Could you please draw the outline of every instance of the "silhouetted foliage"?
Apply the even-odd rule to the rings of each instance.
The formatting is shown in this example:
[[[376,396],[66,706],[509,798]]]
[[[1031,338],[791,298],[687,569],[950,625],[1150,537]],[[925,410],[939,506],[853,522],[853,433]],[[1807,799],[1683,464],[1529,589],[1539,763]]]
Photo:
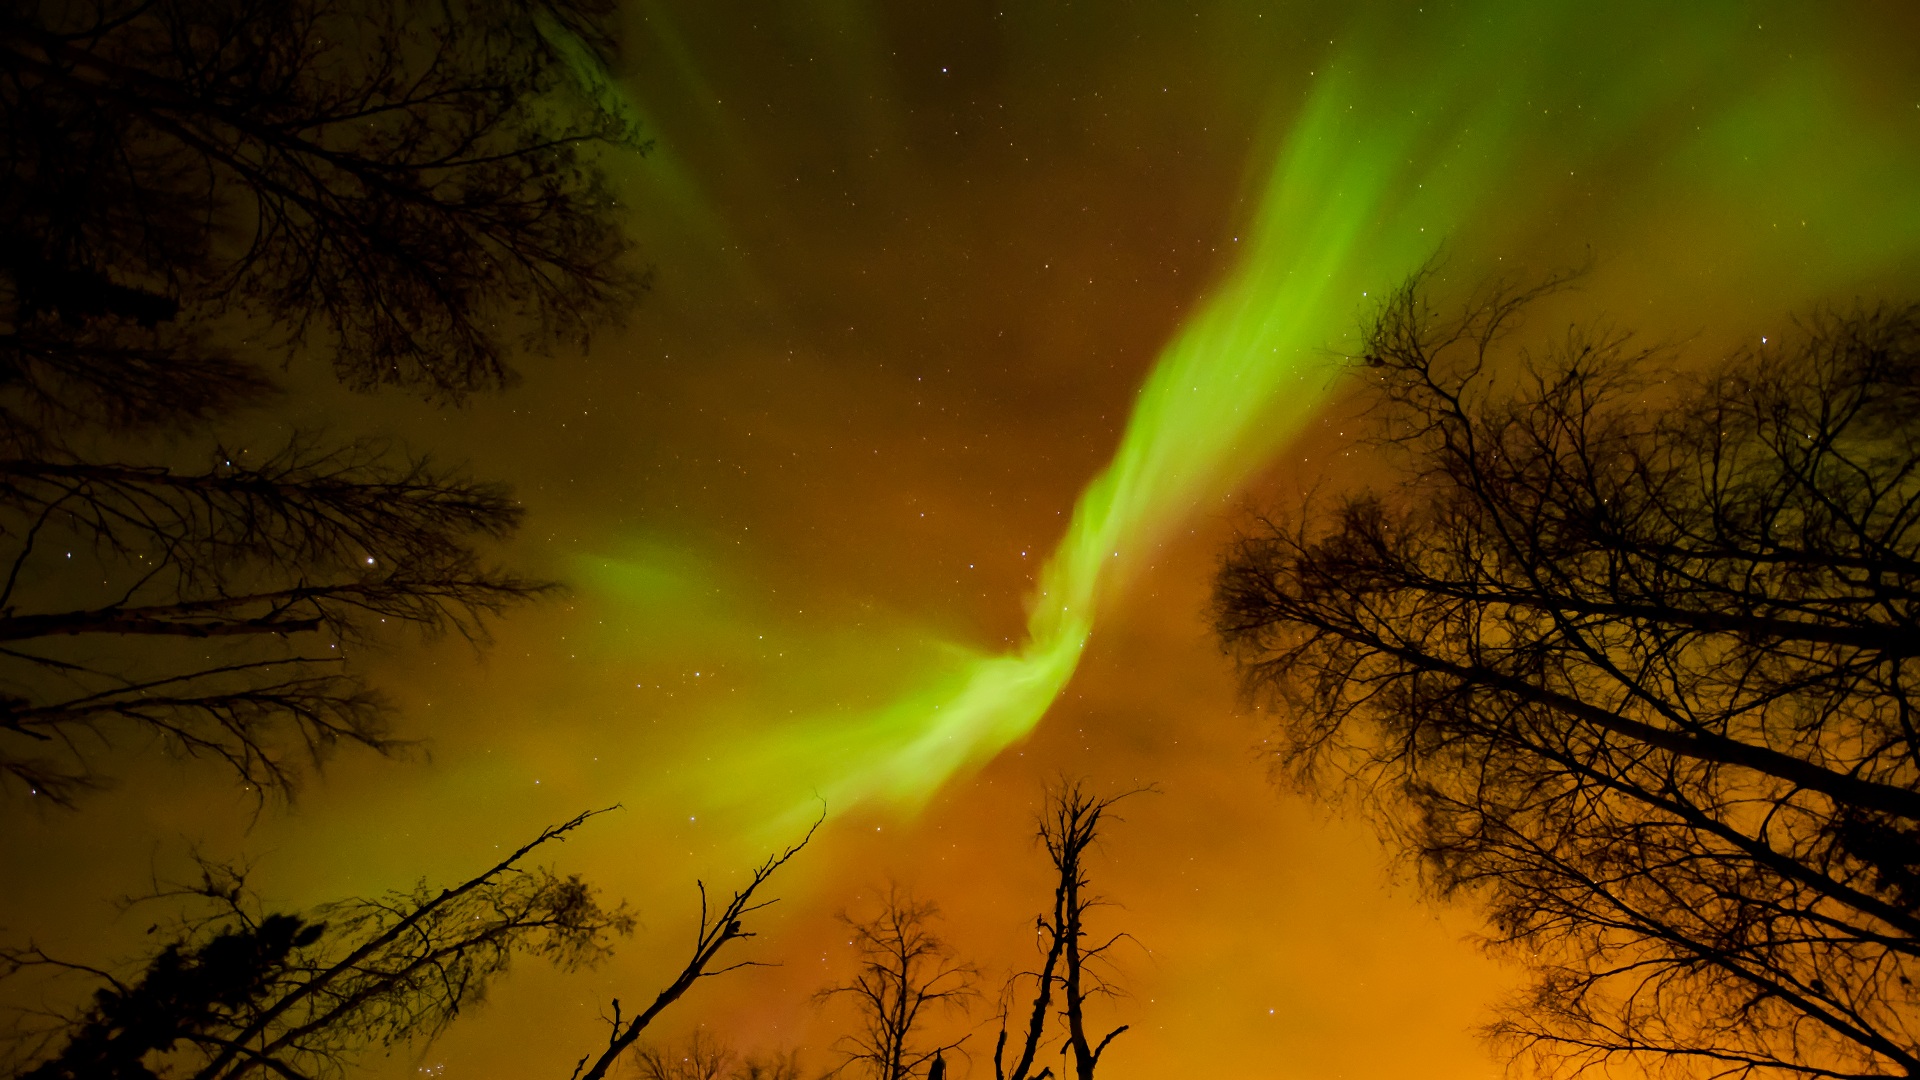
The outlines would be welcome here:
[[[262,1074],[288,1078],[338,1075],[369,1051],[434,1039],[461,1011],[476,1005],[516,955],[539,955],[567,970],[593,965],[610,953],[610,939],[632,932],[633,920],[623,907],[605,909],[582,879],[517,865],[534,849],[565,836],[593,815],[583,814],[544,833],[487,871],[449,889],[416,888],[375,898],[338,901],[301,915],[258,913],[237,871],[211,865],[190,895],[213,906],[213,913],[193,920],[129,983],[110,977],[86,1012],[54,1030],[55,1052],[18,1074],[24,1080],[144,1080],[161,1077],[230,1080]],[[87,970],[29,948],[5,953],[8,966]]]
[[[1537,981],[1492,1028],[1543,1067],[1579,1069],[1623,1059],[1705,1075],[1893,1076],[1920,1072],[1920,893],[1920,778],[1913,691],[1920,636],[1920,307],[1815,316],[1795,333],[1688,377],[1623,334],[1574,331],[1544,354],[1499,357],[1517,314],[1546,289],[1495,289],[1448,318],[1430,308],[1416,277],[1386,303],[1367,331],[1366,361],[1381,398],[1381,446],[1406,468],[1399,491],[1355,494],[1295,524],[1272,523],[1228,551],[1217,585],[1217,626],[1251,690],[1281,707],[1282,769],[1306,785],[1364,791],[1443,894],[1469,895],[1485,906],[1497,946],[1532,965]]]
[[[21,1074],[23,1080],[64,1080],[68,1078],[158,1078],[146,1064],[148,1054],[170,1052],[178,1042],[201,1040],[225,1026],[224,1019],[268,993],[269,985],[283,974],[293,950],[312,946],[325,931],[324,925],[308,925],[296,916],[278,914],[221,933],[186,955],[178,944],[169,946],[149,964],[147,971],[133,986],[95,991],[93,1009],[59,1056]]]
[[[271,447],[216,441],[212,428],[272,399],[271,363],[312,354],[328,360],[351,387],[404,386],[445,401],[510,381],[509,352],[574,336],[620,312],[639,287],[598,162],[602,146],[641,147],[599,64],[608,51],[600,0],[10,0],[0,9],[0,561],[0,779],[61,804],[100,780],[95,753],[131,741],[225,760],[253,791],[286,791],[300,761],[342,741],[393,749],[381,702],[349,668],[348,652],[387,625],[481,636],[481,619],[550,588],[486,564],[481,548],[516,527],[521,512],[506,490],[389,445],[300,434]]]
[[[838,1071],[853,1068],[878,1080],[903,1080],[964,1042],[930,1042],[926,1030],[936,1011],[964,1012],[976,996],[977,969],[957,959],[952,946],[934,929],[940,913],[936,903],[916,899],[909,891],[891,885],[881,898],[879,910],[864,919],[843,911],[841,917],[859,957],[859,967],[851,981],[819,992],[820,1001],[843,998],[851,1002],[859,1027],[837,1041],[845,1060]]]
[[[1036,918],[1036,930],[1043,956],[1041,969],[1016,976],[1007,983],[994,1056],[996,1080],[1042,1080],[1053,1075],[1050,1066],[1034,1071],[1037,1054],[1044,1040],[1054,993],[1061,995],[1056,1023],[1065,1028],[1063,1042],[1072,1053],[1076,1080],[1092,1080],[1099,1060],[1112,1040],[1129,1028],[1119,1025],[1095,1043],[1087,1036],[1085,1008],[1090,997],[1118,992],[1100,969],[1108,952],[1126,936],[1118,933],[1091,945],[1086,920],[1088,912],[1104,902],[1092,892],[1086,858],[1114,804],[1138,791],[1097,797],[1081,783],[1064,781],[1048,790],[1037,833],[1057,875],[1051,911]],[[1009,1069],[1006,1062],[1011,1008],[1019,984],[1030,977],[1035,987],[1016,1056]]]

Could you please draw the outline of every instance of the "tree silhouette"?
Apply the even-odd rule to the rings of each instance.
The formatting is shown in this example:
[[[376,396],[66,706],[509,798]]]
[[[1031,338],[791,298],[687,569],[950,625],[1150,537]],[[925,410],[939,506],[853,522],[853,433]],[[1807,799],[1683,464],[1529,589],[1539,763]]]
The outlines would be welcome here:
[[[340,1073],[369,1049],[430,1040],[480,998],[516,955],[538,955],[566,969],[590,966],[608,955],[612,938],[631,933],[633,920],[623,907],[604,908],[582,879],[518,866],[536,848],[563,838],[594,815],[584,814],[544,832],[490,869],[449,889],[416,888],[375,898],[338,901],[301,915],[257,913],[238,872],[213,865],[188,893],[213,907],[211,915],[195,918],[129,983],[109,976],[86,1012],[54,1029],[61,1048],[21,1074],[22,1080],[143,1080],[160,1077],[231,1080],[260,1074],[291,1078]],[[8,967],[92,971],[27,948],[4,954]]]
[[[195,350],[150,329],[175,321],[198,328],[216,316],[264,317],[299,345],[324,350],[350,385],[408,385],[452,398],[511,378],[505,354],[525,336],[577,335],[627,301],[641,281],[622,266],[625,243],[593,149],[597,143],[640,147],[632,120],[609,106],[592,65],[609,44],[598,23],[611,6],[591,0],[283,0],[92,0],[73,4],[16,0],[0,20],[0,127],[9,163],[0,197],[5,231],[0,279],[11,296],[10,365],[30,374],[78,355],[104,362],[127,334],[153,349]]]
[[[510,382],[509,353],[578,336],[621,311],[640,289],[599,163],[606,147],[643,148],[598,65],[610,53],[599,0],[95,0],[76,4],[19,0],[0,13],[0,423],[0,778],[40,799],[66,804],[101,780],[98,752],[131,743],[223,759],[253,792],[288,791],[300,761],[343,741],[392,750],[383,704],[352,669],[351,654],[399,626],[483,638],[483,619],[551,588],[489,565],[482,548],[515,529],[521,511],[506,490],[390,444],[301,433],[274,444],[218,433],[244,411],[275,400],[271,364],[319,356],[351,387],[403,386],[443,401]]]
[[[127,729],[150,731],[178,752],[215,755],[257,791],[284,790],[294,778],[287,743],[317,755],[343,739],[378,749],[391,748],[382,703],[348,667],[353,648],[376,638],[383,625],[455,630],[476,641],[485,637],[480,618],[541,594],[551,586],[484,565],[475,545],[511,532],[521,512],[503,488],[365,443],[331,447],[297,441],[262,462],[223,453],[197,471],[49,458],[0,463],[0,496],[23,522],[0,599],[0,655],[10,661],[0,712],[0,772],[35,794],[68,804],[95,776],[90,743],[110,745]]]
[[[259,914],[239,871],[207,864],[201,883],[155,899],[184,896],[211,905],[211,914],[187,919],[136,980],[123,981],[102,970],[58,960],[33,947],[0,951],[0,976],[36,969],[87,973],[105,982],[83,1014],[59,1017],[19,1075],[23,1080],[233,1080],[260,1075],[296,1078],[342,1074],[370,1050],[429,1042],[482,997],[516,956],[541,956],[566,971],[593,966],[610,954],[613,939],[631,934],[635,921],[623,906],[603,907],[592,886],[578,877],[519,866],[536,848],[563,839],[602,811],[592,811],[550,828],[485,872],[447,889],[416,888],[374,898],[337,901],[303,914]],[[743,920],[772,901],[754,901],[755,892],[812,838],[808,836],[755,869],[746,886],[716,913],[703,903],[693,956],[644,1012],[623,1022],[616,998],[607,1048],[582,1058],[573,1071],[574,1080],[599,1080],[651,1022],[700,979],[757,963],[712,967],[728,944],[754,936]],[[751,1059],[734,1072],[745,1079],[791,1077],[796,1071],[790,1058]]]
[[[1051,912],[1036,918],[1036,929],[1044,951],[1040,970],[1015,977],[1007,983],[994,1057],[996,1080],[1042,1080],[1053,1075],[1051,1067],[1033,1068],[1046,1031],[1055,992],[1060,993],[1059,1023],[1065,1027],[1064,1042],[1073,1055],[1076,1080],[1091,1080],[1102,1054],[1113,1039],[1129,1028],[1121,1024],[1094,1043],[1087,1034],[1085,1007],[1090,997],[1117,991],[1097,969],[1108,952],[1125,937],[1116,933],[1098,944],[1089,944],[1087,913],[1103,902],[1093,893],[1085,858],[1099,838],[1100,828],[1115,803],[1138,791],[1097,797],[1078,781],[1064,781],[1047,790],[1037,832],[1055,871],[1056,881]],[[1012,999],[1023,977],[1033,979],[1034,991],[1016,1056],[1009,1068],[1006,1060]]]
[[[716,911],[712,909],[703,883],[699,883],[700,913],[692,954],[683,968],[640,1014],[623,1020],[619,999],[613,999],[607,1044],[599,1053],[583,1056],[574,1069],[572,1080],[601,1080],[621,1057],[631,1051],[650,1023],[701,980],[744,968],[766,965],[758,961],[740,961],[721,967],[713,967],[731,943],[757,936],[745,927],[747,917],[771,905],[775,901],[754,899],[759,889],[810,842],[824,817],[815,821],[801,841],[770,857],[753,870],[746,885],[733,893],[729,901]],[[750,1064],[769,1065],[763,1061]]]
[[[850,999],[859,1027],[838,1042],[844,1056],[842,1070],[853,1066],[879,1080],[904,1080],[961,1042],[931,1043],[925,1030],[937,1010],[964,1012],[977,993],[975,967],[956,959],[952,946],[933,928],[940,912],[935,902],[919,900],[899,886],[889,886],[876,913],[864,919],[841,914],[861,963],[851,981],[819,992],[819,1000]]]
[[[1366,372],[1378,382],[1381,445],[1406,467],[1401,489],[1347,496],[1325,513],[1269,523],[1228,551],[1216,588],[1216,625],[1251,690],[1282,707],[1282,769],[1305,784],[1361,791],[1443,894],[1471,895],[1487,908],[1496,945],[1532,964],[1537,979],[1491,1029],[1543,1065],[1575,1069],[1625,1059],[1711,1075],[1885,1076],[1920,1072],[1920,888],[1920,776],[1911,688],[1920,651],[1920,307],[1815,316],[1797,333],[1688,377],[1623,334],[1574,331],[1543,354],[1501,357],[1520,310],[1559,281],[1530,290],[1491,289],[1454,317],[1431,308],[1417,276],[1385,303],[1366,333]]]

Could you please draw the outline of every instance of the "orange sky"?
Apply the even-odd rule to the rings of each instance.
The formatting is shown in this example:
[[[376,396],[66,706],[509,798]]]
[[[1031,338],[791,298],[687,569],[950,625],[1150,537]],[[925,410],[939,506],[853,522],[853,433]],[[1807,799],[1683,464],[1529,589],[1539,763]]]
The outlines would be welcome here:
[[[994,4],[883,5],[825,1],[807,6],[633,2],[628,82],[659,142],[648,161],[619,163],[656,287],[625,328],[602,335],[588,353],[526,363],[524,387],[457,412],[314,387],[300,417],[390,432],[513,483],[530,511],[514,564],[574,582],[571,597],[506,621],[483,658],[455,643],[401,649],[377,665],[426,749],[406,762],[342,755],[291,809],[272,808],[255,824],[207,766],[122,767],[123,784],[72,815],[18,823],[4,840],[6,864],[43,871],[5,889],[3,924],[74,956],[129,955],[142,930],[103,901],[178,867],[190,848],[253,855],[268,903],[287,906],[473,872],[496,850],[587,807],[624,803],[551,856],[639,907],[643,929],[604,970],[563,977],[526,963],[433,1048],[382,1064],[378,1076],[559,1077],[603,1036],[595,1015],[612,996],[649,999],[686,948],[696,879],[733,882],[763,847],[746,793],[715,790],[779,722],[762,711],[857,710],[885,703],[950,641],[993,652],[1020,641],[1033,574],[1117,440],[1159,350],[1225,276],[1294,107],[1352,29],[1335,4],[1055,5],[1004,14]],[[1162,793],[1129,801],[1095,866],[1107,925],[1139,938],[1122,965],[1130,997],[1100,1008],[1103,1022],[1133,1024],[1102,1063],[1111,1080],[1176,1074],[1292,1078],[1484,1077],[1499,1069],[1470,1031],[1513,976],[1472,947],[1473,917],[1428,906],[1365,827],[1270,785],[1258,749],[1271,721],[1243,709],[1203,622],[1210,571],[1248,501],[1292,498],[1303,478],[1355,476],[1350,406],[1329,405],[1250,490],[1204,505],[1156,550],[1130,558],[1070,686],[1030,739],[936,791],[918,814],[885,805],[833,807],[820,839],[783,875],[750,956],[783,965],[703,985],[662,1023],[663,1038],[701,1022],[744,1049],[799,1046],[816,1068],[845,1019],[808,1002],[848,960],[831,916],[893,878],[942,903],[950,937],[997,982],[1025,953],[1048,882],[1030,834],[1042,780],[1066,772],[1111,789],[1154,783]],[[1453,238],[1465,275],[1596,257],[1591,283],[1546,321],[1600,312],[1708,355],[1814,302],[1910,291],[1920,276],[1912,245],[1849,260],[1857,234],[1920,222],[1911,188],[1873,187],[1876,161],[1833,163],[1816,147],[1767,134],[1753,148],[1779,160],[1685,191],[1687,112],[1712,94],[1667,101],[1650,161],[1625,147],[1564,182],[1550,152],[1521,151],[1525,169],[1557,185],[1528,190],[1526,214]],[[1794,50],[1847,59],[1835,95],[1898,164],[1920,148],[1920,34],[1890,6],[1850,5],[1821,20],[1758,4],[1753,50],[1794,73]],[[666,584],[622,591],[594,576],[610,560],[662,566]],[[1775,171],[1801,186],[1810,227],[1764,190]],[[1418,44],[1423,4],[1383,7],[1409,24],[1389,45]],[[1864,207],[1845,183],[1817,177],[1850,168],[1882,203]]]

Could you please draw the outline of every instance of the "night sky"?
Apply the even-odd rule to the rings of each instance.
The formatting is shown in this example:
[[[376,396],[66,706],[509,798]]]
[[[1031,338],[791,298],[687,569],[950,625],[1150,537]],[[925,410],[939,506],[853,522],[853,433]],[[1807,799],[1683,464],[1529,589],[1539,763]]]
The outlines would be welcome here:
[[[1434,908],[1361,820],[1272,785],[1259,749],[1273,721],[1243,704],[1206,625],[1207,591],[1221,546],[1256,506],[1296,504],[1303,489],[1372,478],[1346,367],[1371,299],[1438,253],[1438,292],[1590,262],[1592,272],[1528,324],[1545,339],[1572,321],[1605,321],[1704,360],[1757,340],[1817,305],[1920,297],[1920,23],[1909,4],[794,3],[628,1],[621,87],[656,141],[649,155],[610,163],[654,283],[643,304],[584,351],[525,361],[523,386],[447,411],[394,394],[357,398],[314,377],[287,426],[322,423],[396,437],[516,486],[529,521],[502,558],[569,583],[569,595],[504,620],[484,653],[453,640],[368,656],[421,747],[399,761],[342,753],[298,797],[260,813],[209,764],[115,762],[120,784],[74,813],[15,819],[0,857],[43,871],[0,892],[0,922],[70,956],[133,956],[149,922],[106,901],[180,869],[191,851],[255,859],[255,883],[274,907],[468,875],[550,822],[621,803],[551,856],[638,907],[642,928],[602,970],[564,976],[527,962],[436,1045],[377,1066],[380,1076],[560,1076],[602,1039],[608,999],[647,1000],[684,959],[701,878],[722,889],[826,810],[822,835],[783,875],[748,956],[782,965],[707,981],[661,1022],[661,1039],[703,1024],[744,1050],[795,1047],[818,1069],[846,1018],[808,999],[848,969],[834,917],[894,879],[941,903],[949,937],[997,983],[1029,955],[1048,870],[1030,835],[1042,781],[1064,773],[1113,791],[1153,783],[1161,793],[1129,800],[1094,866],[1103,926],[1138,938],[1120,957],[1126,996],[1097,1015],[1133,1025],[1103,1060],[1107,1076],[1484,1077],[1499,1068],[1472,1030],[1514,975],[1477,951],[1471,911]],[[980,1028],[972,1076],[991,1075],[992,1029]]]

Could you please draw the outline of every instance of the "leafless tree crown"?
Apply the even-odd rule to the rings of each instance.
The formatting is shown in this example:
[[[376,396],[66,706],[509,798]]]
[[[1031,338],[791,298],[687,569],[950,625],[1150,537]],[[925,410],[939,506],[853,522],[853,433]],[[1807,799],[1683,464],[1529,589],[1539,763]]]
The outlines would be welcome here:
[[[858,1027],[838,1042],[844,1057],[843,1070],[850,1068],[879,1080],[905,1080],[945,1052],[954,1050],[960,1042],[933,1039],[927,1031],[941,1011],[963,1013],[977,996],[977,969],[957,959],[953,947],[937,932],[938,906],[894,885],[882,895],[879,910],[865,919],[845,913],[841,916],[860,963],[851,981],[820,992],[821,1000],[845,999],[851,1003]]]
[[[1405,466],[1400,490],[1352,495],[1291,522],[1272,520],[1228,551],[1217,583],[1216,623],[1250,690],[1280,710],[1283,770],[1306,785],[1363,792],[1441,890],[1484,903],[1499,947],[1531,963],[1538,980],[1492,1029],[1540,1066],[1576,1070],[1623,1059],[1704,1076],[1872,1077],[1920,1073],[1920,778],[1913,693],[1920,634],[1920,307],[1825,314],[1691,378],[1623,334],[1575,330],[1543,353],[1504,355],[1517,314],[1543,290],[1492,290],[1454,317],[1432,309],[1417,277],[1386,302],[1368,331],[1365,373],[1378,383],[1382,448]]]

